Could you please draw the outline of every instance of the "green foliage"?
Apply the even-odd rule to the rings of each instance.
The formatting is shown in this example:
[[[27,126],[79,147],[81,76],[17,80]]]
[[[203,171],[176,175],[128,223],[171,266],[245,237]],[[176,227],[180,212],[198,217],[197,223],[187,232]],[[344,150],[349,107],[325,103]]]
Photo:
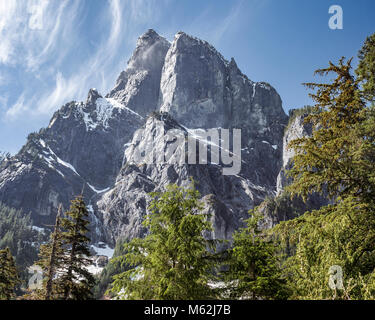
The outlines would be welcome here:
[[[15,298],[15,290],[20,281],[18,275],[14,259],[8,247],[7,249],[0,250],[0,300],[9,300]]]
[[[89,248],[90,239],[86,235],[88,232],[89,219],[88,221],[88,211],[81,195],[72,200],[70,210],[65,213],[66,217],[61,219],[61,226],[63,230],[61,238],[64,248],[63,268],[59,272],[58,280],[56,280],[57,286],[63,293],[62,298],[66,300],[84,300],[89,299],[93,296],[91,290],[95,284],[94,276],[86,269],[92,262],[90,258],[91,254]]]
[[[366,71],[375,71],[372,58],[375,43],[367,40],[366,47],[361,52],[362,63],[356,73],[363,75],[357,79],[351,73],[351,59],[347,62],[342,58],[337,65],[330,63],[329,67],[316,72],[321,75],[335,74],[336,78],[330,83],[317,84],[310,82],[307,86],[317,91],[310,96],[317,102],[313,111],[305,118],[305,122],[311,124],[313,129],[312,136],[293,140],[289,146],[296,151],[293,168],[288,172],[294,181],[287,189],[294,196],[301,195],[305,199],[314,192],[318,192],[331,198],[331,205],[307,213],[293,220],[282,223],[274,228],[274,232],[284,243],[285,247],[292,248],[292,253],[286,263],[288,279],[294,288],[293,299],[375,299],[374,271],[375,267],[375,122],[375,107],[369,107],[367,103],[371,97],[368,92],[372,79]],[[332,266],[340,266],[343,271],[343,287],[332,290],[328,285],[330,276],[328,272]]]
[[[284,134],[290,127],[290,126],[297,117],[300,116],[309,114],[313,112],[314,108],[315,107],[307,105],[302,108],[296,109],[291,109],[289,112],[289,118],[288,123],[284,130]]]
[[[365,43],[360,51],[358,56],[360,61],[358,67],[356,71],[359,80],[361,81],[363,92],[365,99],[371,102],[375,102],[374,97],[375,99],[375,33],[366,39]]]
[[[320,84],[310,83],[305,85],[318,91],[310,96],[316,101],[315,110],[305,118],[305,123],[311,124],[313,128],[312,136],[299,138],[291,142],[289,147],[294,149],[296,154],[293,160],[293,167],[289,173],[294,180],[293,184],[288,188],[292,195],[301,195],[305,198],[314,191],[320,193],[324,192],[331,198],[348,195],[369,192],[361,187],[369,184],[368,175],[360,168],[367,165],[372,165],[370,160],[364,163],[362,148],[363,139],[356,134],[358,124],[367,118],[365,104],[359,93],[357,80],[350,74],[351,64],[350,59],[346,64],[342,58],[337,66],[331,63],[329,67],[325,69],[317,70],[316,73],[323,75],[334,73],[338,76],[331,84]]]
[[[50,241],[40,246],[39,255],[39,259],[37,263],[42,269],[44,275],[43,288],[39,290],[41,292],[38,292],[40,299],[47,300],[57,298],[62,294],[59,287],[55,285],[54,279],[56,278],[58,272],[63,266],[65,255],[63,244],[62,231],[60,224],[61,224],[61,212],[62,208],[60,204],[58,211],[58,213],[56,217],[56,221],[53,233],[50,236]]]
[[[124,272],[129,270],[129,266],[123,265],[118,260],[114,260],[114,258],[122,256],[126,254],[124,249],[124,245],[125,241],[121,239],[117,240],[113,256],[113,259],[109,261],[109,262],[104,268],[101,273],[97,277],[97,282],[93,290],[93,294],[95,299],[101,299],[105,294],[107,290],[111,288],[111,285],[113,281],[113,276]]]
[[[117,294],[126,299],[158,299],[162,300],[181,299],[192,300],[215,298],[214,290],[210,288],[209,281],[213,280],[214,254],[215,243],[204,238],[203,233],[213,230],[207,216],[200,213],[203,204],[199,201],[199,194],[193,187],[186,189],[175,185],[167,186],[166,192],[152,194],[153,198],[149,208],[151,212],[145,219],[144,224],[149,229],[149,234],[143,239],[135,239],[125,244],[124,248],[127,253],[123,256],[115,259],[123,265],[132,267],[132,269],[115,276],[112,292]]]
[[[345,201],[313,211],[291,221],[283,222],[274,228],[274,232],[283,240],[285,246],[294,248],[292,255],[287,261],[285,265],[290,283],[294,285],[294,292],[293,299],[375,299],[374,283],[375,249],[375,219],[368,220],[368,207],[356,203],[349,197]],[[336,265],[343,269],[343,288],[339,290],[332,290],[329,286],[329,268]]]
[[[32,229],[32,222],[29,215],[25,215],[21,210],[16,210],[8,207],[1,203],[0,204],[0,249],[9,248],[13,256],[15,256],[16,264],[20,271],[20,276],[24,283],[29,277],[27,269],[37,258],[37,249],[34,244],[42,241],[43,237],[36,231]]]
[[[280,249],[276,243],[259,228],[259,223],[261,219],[261,215],[255,210],[251,211],[253,216],[246,221],[247,227],[241,229],[234,233],[233,238],[233,247],[228,250],[228,259],[227,270],[225,275],[227,294],[230,298],[255,299],[287,299],[290,294],[286,279],[282,276],[281,260]]]
[[[90,223],[88,219],[88,212],[84,202],[82,196],[77,196],[71,203],[70,210],[65,213],[65,217],[60,218],[61,205],[57,216],[54,231],[51,235],[49,242],[41,246],[39,257],[37,264],[42,267],[45,277],[42,289],[32,295],[30,299],[38,299],[47,300],[51,299],[68,300],[86,300],[92,297],[92,289],[95,284],[94,276],[86,269],[91,263],[89,246],[90,240],[86,235],[89,231],[87,227]]]

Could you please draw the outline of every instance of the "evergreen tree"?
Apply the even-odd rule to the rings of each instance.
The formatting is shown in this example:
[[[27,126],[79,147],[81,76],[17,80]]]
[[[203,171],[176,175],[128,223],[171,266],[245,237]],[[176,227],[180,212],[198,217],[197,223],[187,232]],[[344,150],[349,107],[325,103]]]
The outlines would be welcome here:
[[[230,298],[261,299],[287,299],[290,293],[287,284],[287,280],[282,276],[280,250],[274,241],[265,232],[260,230],[259,225],[262,216],[255,210],[251,212],[253,216],[246,221],[247,227],[236,231],[233,236],[233,245],[228,251],[228,259],[227,270],[225,275],[227,294]]]
[[[357,75],[362,84],[362,87],[365,99],[371,102],[375,102],[375,41],[375,33],[366,39],[365,43],[360,51],[358,56],[360,61],[356,72]]]
[[[90,299],[92,295],[91,290],[95,284],[95,280],[92,274],[87,270],[87,266],[91,263],[89,246],[90,240],[86,235],[88,231],[87,225],[89,225],[88,216],[88,212],[84,202],[82,196],[78,196],[73,200],[69,211],[65,213],[67,217],[61,219],[61,226],[64,230],[61,237],[64,248],[64,256],[62,269],[59,273],[56,283],[57,288],[62,291],[62,299],[66,300],[70,299],[77,300],[81,300]]]
[[[307,83],[307,86],[318,91],[310,96],[316,101],[315,110],[307,116],[304,121],[313,127],[312,136],[300,138],[292,141],[288,147],[294,149],[296,153],[293,159],[293,167],[288,174],[295,180],[289,188],[292,195],[301,195],[305,197],[313,192],[325,193],[332,199],[349,195],[364,196],[370,191],[374,193],[374,189],[363,189],[362,185],[370,185],[369,176],[366,171],[360,169],[368,164],[362,162],[362,147],[363,138],[357,135],[358,126],[367,118],[367,110],[359,92],[358,82],[350,72],[351,68],[351,59],[346,64],[342,58],[338,65],[331,64],[328,68],[315,71],[319,74],[324,75],[336,73],[337,77],[332,83],[326,84]]]
[[[8,247],[7,249],[0,250],[0,300],[9,300],[15,297],[15,290],[20,281],[19,280],[18,273],[16,267],[15,262]]]
[[[135,239],[125,244],[125,250],[127,254],[114,260],[131,269],[114,277],[112,292],[117,294],[121,293],[124,299],[158,299],[162,300],[199,299],[207,299],[215,297],[215,292],[209,287],[209,281],[214,279],[213,273],[214,257],[213,253],[215,243],[204,238],[203,233],[211,231],[212,227],[208,220],[208,216],[200,213],[203,204],[199,201],[199,194],[193,187],[186,189],[171,184],[164,193],[152,193],[153,199],[149,207],[151,213],[145,218],[144,225],[148,228],[149,234],[143,239]]]
[[[332,205],[307,213],[300,217],[291,221],[281,223],[274,228],[275,233],[281,236],[287,246],[292,247],[293,254],[285,263],[289,282],[293,289],[292,299],[375,299],[375,277],[374,268],[375,264],[374,245],[374,233],[375,227],[373,219],[368,220],[367,210],[365,206],[361,206],[356,202],[348,199],[337,204]],[[342,287],[333,289],[329,286],[330,270],[334,266],[339,266],[342,271]]]
[[[61,213],[62,207],[60,203],[57,215],[53,233],[51,234],[49,242],[40,246],[39,256],[39,260],[36,264],[42,267],[43,273],[45,277],[44,279],[43,288],[42,292],[40,294],[43,300],[49,300],[54,297],[58,298],[61,293],[55,283],[54,279],[58,276],[58,272],[61,268],[64,261],[64,255],[65,255],[62,238],[61,221]]]
[[[93,290],[94,298],[97,299],[101,299],[106,297],[106,293],[110,293],[110,290],[109,290],[113,280],[113,276],[124,272],[129,269],[127,265],[123,265],[119,262],[114,262],[114,258],[125,255],[126,253],[124,249],[124,243],[127,242],[120,238],[121,239],[117,239],[112,259],[109,262],[103,269],[101,273],[97,277],[97,282]]]
[[[351,299],[373,298],[375,293],[374,271],[375,265],[375,121],[374,108],[366,105],[369,94],[363,95],[363,78],[357,79],[351,74],[351,59],[346,64],[342,58],[337,66],[331,62],[328,68],[316,71],[321,75],[336,74],[336,79],[329,83],[318,84],[310,82],[307,86],[317,91],[312,96],[316,103],[314,111],[305,118],[305,122],[312,126],[312,136],[294,140],[289,147],[294,149],[296,153],[293,159],[293,167],[289,172],[294,181],[287,189],[294,195],[301,195],[305,198],[313,192],[318,192],[330,198],[331,204],[290,221],[281,224],[274,229],[288,244],[295,248],[294,253],[287,263],[291,283],[295,286],[295,298],[324,299],[330,298]],[[343,287],[332,291],[328,285],[330,266],[340,266],[343,271]],[[362,56],[363,61],[368,61],[367,56]]]
[[[19,269],[20,273],[19,275],[23,285],[24,283],[25,285],[29,278],[27,268],[32,265],[37,258],[37,250],[35,246],[36,242],[40,241],[38,232],[32,229],[32,222],[29,214],[27,215],[20,210],[16,210],[0,203],[0,249],[9,248],[11,253],[15,258],[16,265]]]

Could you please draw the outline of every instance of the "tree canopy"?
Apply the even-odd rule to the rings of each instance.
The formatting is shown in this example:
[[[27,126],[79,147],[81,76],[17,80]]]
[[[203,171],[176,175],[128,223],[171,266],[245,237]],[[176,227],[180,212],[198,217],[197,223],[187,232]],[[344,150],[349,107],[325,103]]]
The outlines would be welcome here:
[[[117,258],[117,262],[130,266],[131,269],[114,277],[113,292],[127,299],[157,299],[164,300],[183,299],[190,300],[215,298],[215,292],[209,285],[209,281],[214,280],[214,254],[215,244],[204,237],[204,233],[209,233],[213,229],[207,215],[201,213],[202,204],[199,200],[199,194],[192,186],[186,189],[172,184],[162,193],[152,193],[153,199],[149,207],[150,213],[146,217],[144,224],[148,229],[148,235],[143,239],[136,238],[126,243],[124,248],[127,253],[121,257]]]

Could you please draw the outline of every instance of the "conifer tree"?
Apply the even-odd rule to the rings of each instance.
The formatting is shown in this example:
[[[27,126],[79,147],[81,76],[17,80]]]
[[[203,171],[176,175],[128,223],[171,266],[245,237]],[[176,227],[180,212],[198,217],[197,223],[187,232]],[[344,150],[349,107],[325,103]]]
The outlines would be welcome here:
[[[280,250],[272,238],[259,228],[259,223],[261,219],[261,215],[255,210],[251,210],[252,217],[246,220],[247,227],[240,229],[234,233],[232,247],[228,250],[227,271],[224,272],[226,283],[227,296],[231,298],[256,299],[287,299],[290,293],[285,277],[282,275]]]
[[[375,102],[375,33],[367,38],[363,46],[358,55],[360,61],[356,72],[360,81],[361,81],[363,91],[365,99],[371,102]]]
[[[329,67],[316,72],[321,75],[336,74],[336,79],[329,83],[310,83],[306,86],[317,90],[312,96],[316,103],[313,112],[304,119],[313,128],[311,137],[305,137],[292,141],[289,147],[294,149],[296,153],[293,159],[293,168],[289,171],[294,182],[286,189],[293,194],[306,197],[313,192],[318,192],[330,198],[331,204],[318,210],[307,213],[296,219],[281,224],[275,228],[275,232],[295,247],[295,251],[287,263],[291,283],[295,285],[295,297],[314,299],[352,299],[373,298],[375,294],[374,270],[375,265],[375,119],[373,107],[368,107],[366,102],[370,98],[367,90],[365,95],[363,89],[370,88],[363,85],[371,77],[356,79],[351,72],[351,60],[345,62],[342,58],[337,65],[330,63]],[[332,290],[328,285],[329,271],[332,266],[341,266],[344,276],[342,289]],[[368,67],[374,71],[371,65],[362,66],[362,71]],[[368,46],[364,52],[374,52]],[[364,54],[361,61],[369,61]]]
[[[122,292],[122,298],[129,299],[156,299],[160,300],[201,299],[213,298],[215,294],[209,285],[209,281],[213,279],[213,258],[214,242],[205,239],[202,233],[211,231],[212,227],[207,215],[201,214],[202,204],[199,200],[199,194],[193,187],[186,189],[172,184],[162,193],[152,193],[153,199],[149,207],[151,212],[146,218],[144,224],[148,229],[148,235],[143,239],[135,239],[126,243],[124,247],[127,254],[114,260],[131,268],[130,270],[115,276],[112,291],[117,294]]]
[[[87,270],[87,266],[91,263],[89,246],[90,240],[87,236],[89,222],[88,217],[88,212],[82,196],[78,196],[73,200],[69,211],[64,214],[68,217],[61,219],[61,226],[64,230],[61,237],[64,247],[64,264],[57,281],[57,286],[62,292],[62,299],[67,300],[83,300],[90,299],[92,295],[91,290],[95,284],[95,280],[92,274]]]
[[[365,165],[362,161],[360,152],[363,139],[357,135],[357,127],[366,119],[367,111],[366,106],[359,92],[358,82],[350,72],[351,68],[351,60],[345,63],[343,57],[336,66],[331,62],[328,68],[317,70],[316,73],[321,75],[336,74],[337,78],[331,83],[306,83],[307,87],[318,90],[310,96],[316,101],[314,109],[304,120],[306,124],[310,124],[313,128],[312,136],[300,138],[292,141],[288,147],[294,149],[296,153],[293,159],[293,167],[289,173],[295,181],[289,188],[292,195],[300,195],[304,197],[313,192],[326,193],[332,200],[339,196],[360,195],[364,196],[369,190],[361,188],[369,183],[369,175],[360,168]]]
[[[0,250],[0,300],[9,300],[15,297],[15,290],[20,281],[16,267],[15,262],[8,247],[7,249]]]
[[[60,203],[58,210],[55,223],[54,230],[50,237],[50,241],[46,244],[40,245],[39,260],[36,264],[43,268],[44,277],[43,289],[41,294],[43,300],[49,300],[54,298],[58,298],[61,293],[54,280],[58,276],[58,272],[61,268],[63,264],[64,260],[65,251],[63,246],[61,225],[61,215],[62,207]]]
[[[25,284],[29,278],[29,275],[26,268],[31,265],[37,258],[37,251],[32,242],[38,242],[38,232],[32,229],[32,222],[29,213],[27,215],[20,210],[16,210],[0,203],[0,249],[4,249],[8,247],[15,260],[16,264],[19,269],[19,274],[21,281]]]

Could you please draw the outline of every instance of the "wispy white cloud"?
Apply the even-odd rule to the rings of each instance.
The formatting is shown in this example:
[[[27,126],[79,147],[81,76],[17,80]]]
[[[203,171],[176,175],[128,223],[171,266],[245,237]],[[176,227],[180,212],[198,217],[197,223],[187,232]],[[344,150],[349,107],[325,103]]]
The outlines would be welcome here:
[[[30,33],[39,37],[39,45],[37,51],[31,50],[29,51],[25,60],[29,70],[36,71],[46,60],[52,56],[59,62],[69,46],[64,47],[60,44],[68,44],[73,34],[72,26],[76,20],[76,16],[79,11],[77,6],[78,2],[68,10],[66,10],[69,1],[63,1],[57,6],[50,5],[49,7],[45,5],[48,4],[47,0],[43,0],[39,5],[38,9],[34,9],[37,15],[34,19],[32,15],[29,20]],[[37,33],[34,30],[46,31]],[[33,45],[28,46],[26,43],[27,48],[34,47]],[[30,25],[34,26],[31,29]],[[64,23],[62,24],[62,19]]]
[[[0,68],[13,68],[13,73],[7,72],[15,78],[12,82],[17,82],[19,87],[16,91],[21,91],[13,104],[5,114],[7,118],[15,119],[17,116],[29,111],[32,106],[31,103],[36,102],[36,97],[44,92],[34,92],[33,83],[22,83],[27,76],[31,80],[41,81],[43,75],[53,74],[68,51],[69,43],[74,40],[74,34],[73,29],[76,24],[77,15],[80,11],[80,1],[56,0],[30,0],[28,1],[16,0],[10,1],[0,1]],[[47,60],[53,60],[53,66],[48,68],[42,68]]]
[[[109,0],[109,4],[106,16],[105,23],[110,21],[110,27],[108,31],[108,37],[104,38],[104,42],[99,45],[97,50],[92,55],[74,74],[66,78],[60,73],[56,79],[56,86],[52,92],[42,97],[41,102],[35,111],[38,113],[49,113],[68,100],[75,99],[82,99],[91,85],[105,91],[114,85],[114,80],[120,71],[120,66],[113,63],[121,48],[125,44],[134,42],[133,36],[138,36],[137,32],[132,32],[137,25],[150,21],[157,11],[157,5],[156,1],[133,0]],[[124,69],[124,58],[119,61]]]
[[[81,99],[87,91],[89,84],[92,84],[90,80],[94,78],[96,79],[98,74],[101,74],[100,79],[102,86],[106,87],[106,80],[102,73],[107,69],[110,68],[112,59],[117,53],[117,49],[120,43],[123,17],[121,4],[121,0],[110,0],[107,15],[106,21],[110,21],[111,26],[109,29],[107,40],[101,44],[95,53],[74,73],[69,77],[65,78],[61,72],[57,73],[54,89],[50,92],[41,97],[40,102],[41,101],[34,113],[49,113],[68,100],[77,99]]]
[[[202,11],[191,21],[185,26],[184,25],[185,30],[206,40],[215,45],[219,45],[221,40],[229,37],[231,33],[238,31],[237,29],[241,22],[246,20],[247,25],[259,12],[269,5],[270,0],[238,0],[232,1],[225,2],[228,10],[225,14],[218,14],[214,7],[217,3],[214,1]]]
[[[108,0],[102,4],[103,8],[92,26],[100,30],[98,37],[88,50],[89,39],[83,38],[79,33],[79,27],[86,15],[84,1],[58,0],[33,0],[29,2],[12,0],[13,6],[7,5],[0,9],[0,35],[5,41],[0,42],[0,64],[21,66],[26,74],[33,79],[38,80],[41,85],[36,92],[32,86],[25,86],[19,96],[5,113],[6,120],[15,120],[26,113],[35,117],[43,117],[50,114],[55,110],[68,101],[84,99],[90,87],[96,87],[104,93],[110,89],[119,73],[125,66],[125,57],[120,54],[134,48],[135,41],[141,32],[152,26],[152,22],[157,18],[163,4],[170,0]],[[73,53],[82,42],[86,44],[82,47],[88,51],[86,55],[82,54],[78,62]],[[67,67],[67,60],[72,57],[76,66],[73,70]],[[2,15],[3,10],[8,14]]]
[[[58,14],[61,10],[68,2],[65,0],[59,1],[53,0],[30,0],[28,1],[16,0],[10,1],[0,1],[0,36],[1,40],[0,47],[0,64],[9,65],[13,65],[24,64],[35,56],[40,55],[40,52],[48,53],[46,49],[51,49],[45,45],[51,42],[51,37],[56,36],[56,32],[51,32],[59,20]],[[72,12],[69,12],[67,23]]]
[[[223,20],[223,21],[214,28],[213,33],[211,37],[212,41],[216,43],[217,42],[221,40],[221,39],[226,33],[230,28],[236,25],[236,23],[235,23],[242,11],[240,10],[242,9],[244,0],[239,0],[231,9],[229,13]]]
[[[0,63],[9,63],[13,50],[11,43],[11,39],[6,37],[6,33],[10,31],[12,21],[16,14],[17,10],[17,3],[14,1],[0,1],[0,40],[1,38],[0,45]]]
[[[33,30],[42,30],[44,26],[43,22],[46,9],[48,5],[48,0],[29,0],[28,2],[28,6],[27,10],[30,15],[30,16],[28,24],[29,28]]]
[[[28,108],[26,104],[25,103],[25,98],[23,94],[22,94],[12,106],[13,107],[9,108],[6,112],[6,116],[10,119],[14,119],[15,118],[20,114],[26,111],[27,111]]]

